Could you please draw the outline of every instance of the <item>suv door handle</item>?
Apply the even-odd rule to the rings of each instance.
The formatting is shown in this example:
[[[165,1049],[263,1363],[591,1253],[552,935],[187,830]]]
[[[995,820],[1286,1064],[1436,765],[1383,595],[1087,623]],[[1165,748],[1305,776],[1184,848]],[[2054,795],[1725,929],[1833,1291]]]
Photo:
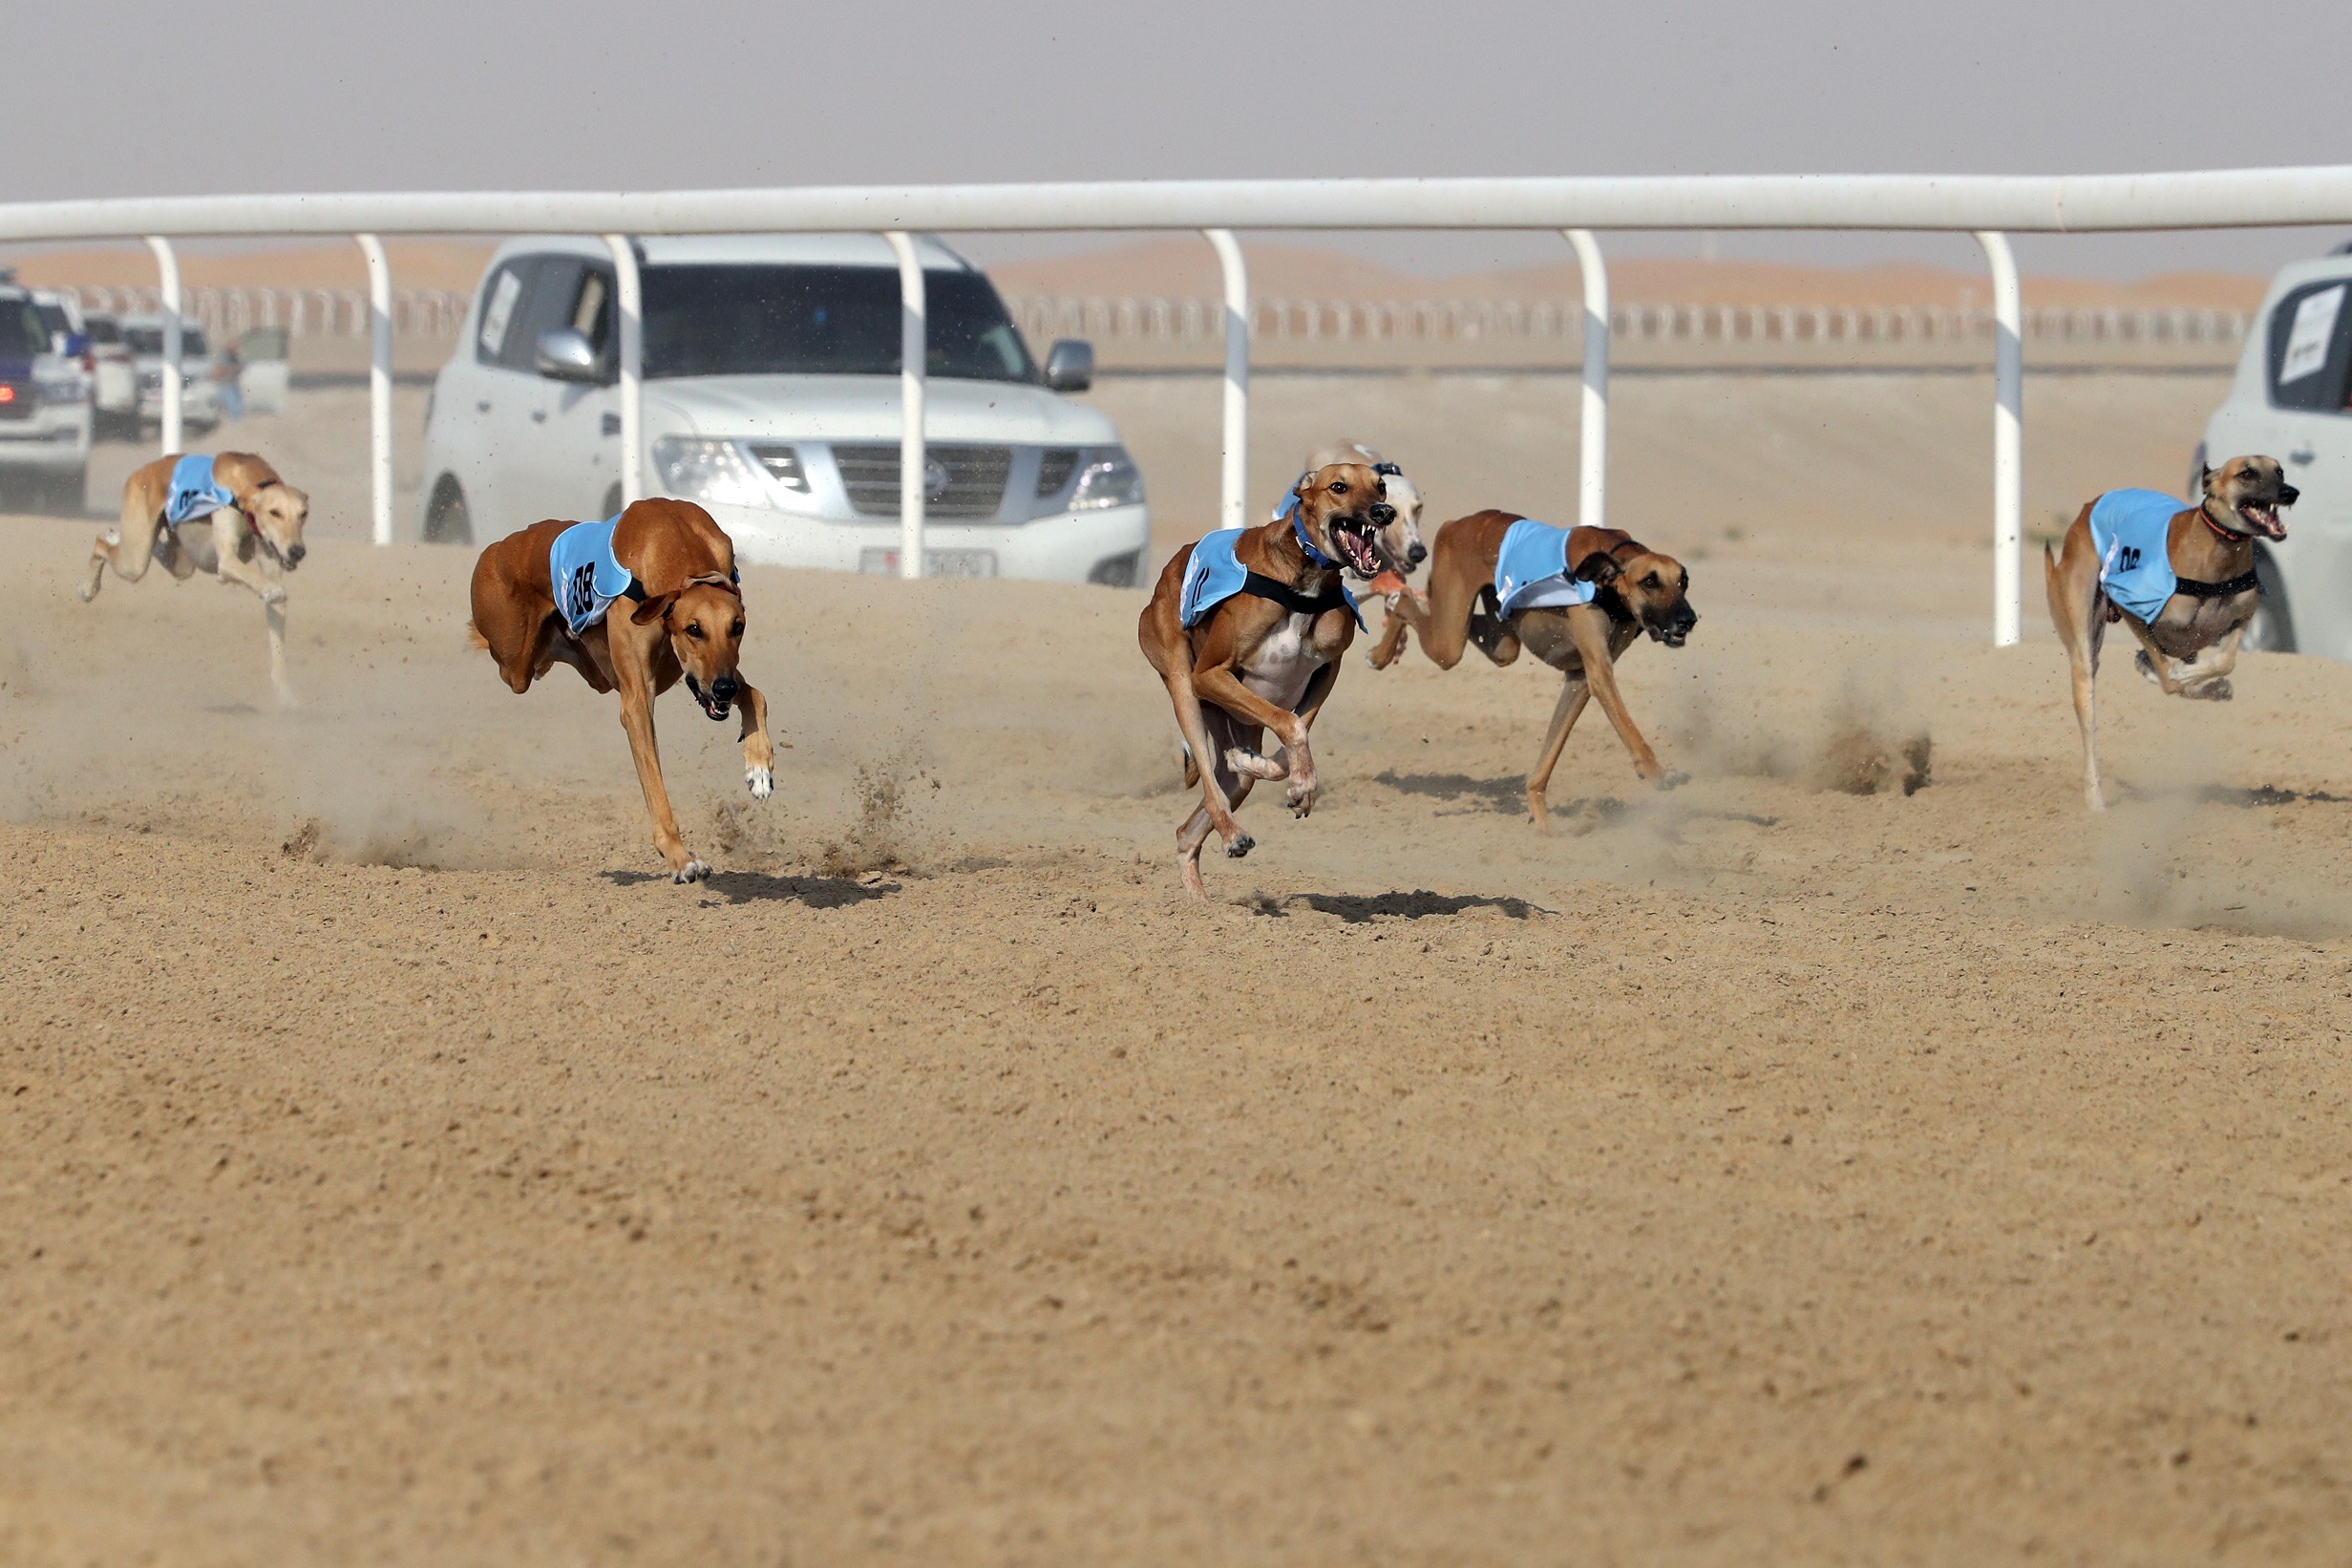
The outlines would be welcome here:
[[[531,411],[530,416],[534,422],[544,423],[548,417],[548,413],[544,408]]]
[[[618,436],[622,432],[622,422],[621,415],[615,413],[606,412],[602,418],[602,434],[606,436]]]
[[[2289,460],[2299,465],[2307,465],[2315,460],[2316,453],[2312,448],[2305,448],[2288,453]]]
[[[486,413],[492,411],[492,402],[488,399],[480,399],[476,403],[477,413]]]

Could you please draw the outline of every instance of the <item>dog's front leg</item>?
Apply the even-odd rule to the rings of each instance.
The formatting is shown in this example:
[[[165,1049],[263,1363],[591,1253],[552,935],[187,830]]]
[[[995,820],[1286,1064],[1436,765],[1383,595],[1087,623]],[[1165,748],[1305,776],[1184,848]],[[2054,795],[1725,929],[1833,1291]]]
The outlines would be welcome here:
[[[1273,732],[1283,750],[1285,770],[1289,780],[1287,796],[1296,816],[1310,816],[1320,785],[1307,741],[1307,726],[1299,713],[1283,709],[1250,689],[1229,667],[1219,666],[1196,672],[1191,683],[1198,699],[1216,705],[1244,723],[1254,724]],[[1332,668],[1327,665],[1318,671],[1319,676]]]
[[[269,644],[272,689],[281,707],[295,707],[295,698],[287,677],[285,651],[285,588],[244,559],[245,541],[251,528],[242,513],[226,508],[214,514],[217,571],[220,582],[244,587],[255,593],[262,603]]]
[[[1179,729],[1202,792],[1202,802],[1178,829],[1179,870],[1188,892],[1205,901],[1205,891],[1198,869],[1198,854],[1212,827],[1225,839],[1228,855],[1239,858],[1254,847],[1254,839],[1240,827],[1228,798],[1218,782],[1218,752],[1214,749],[1201,705],[1194,689],[1192,673],[1181,669],[1164,677]]]
[[[764,800],[772,795],[773,785],[774,745],[769,732],[767,701],[763,693],[747,683],[740,685],[739,694],[742,715],[740,734],[746,770],[747,787],[753,799]]]
[[[653,829],[655,846],[668,866],[675,883],[694,882],[710,877],[710,867],[689,853],[684,845],[667,794],[658,752],[652,710],[655,694],[649,669],[651,646],[642,631],[624,637],[621,626],[611,626],[608,636],[621,703],[622,720]],[[657,622],[654,635],[662,635]]]
[[[1682,775],[1665,771],[1633,721],[1615,679],[1610,619],[1606,612],[1591,605],[1573,605],[1566,610],[1571,634],[1582,661],[1585,681],[1593,697],[1597,698],[1632,758],[1640,778],[1663,788],[1684,781]]]
[[[1591,696],[1591,686],[1579,673],[1566,676],[1538,759],[1525,779],[1525,800],[1537,832],[1548,835],[1550,831],[1547,792],[1549,779],[1556,768],[1574,727]]]

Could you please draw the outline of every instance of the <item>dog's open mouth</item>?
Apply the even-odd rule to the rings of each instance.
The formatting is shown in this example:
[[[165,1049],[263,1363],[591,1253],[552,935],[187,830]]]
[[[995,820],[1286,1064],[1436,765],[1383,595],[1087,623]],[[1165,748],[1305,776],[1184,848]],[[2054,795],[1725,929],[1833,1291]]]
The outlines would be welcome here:
[[[1350,519],[1342,519],[1331,521],[1328,531],[1333,543],[1344,562],[1361,577],[1367,580],[1377,576],[1382,566],[1382,555],[1376,540],[1376,532],[1368,522]]]
[[[689,691],[708,717],[714,721],[723,721],[730,715],[731,701],[718,699],[707,691],[690,672],[683,677]]]
[[[2287,530],[2279,515],[2278,503],[2253,500],[2239,502],[2236,513],[2252,532],[2274,540],[2284,540]]]

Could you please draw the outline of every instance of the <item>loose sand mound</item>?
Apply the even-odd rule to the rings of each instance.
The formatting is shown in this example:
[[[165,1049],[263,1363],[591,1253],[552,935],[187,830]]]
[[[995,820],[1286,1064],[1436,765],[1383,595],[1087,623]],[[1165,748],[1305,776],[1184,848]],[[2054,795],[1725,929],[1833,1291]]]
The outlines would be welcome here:
[[[1515,804],[1552,692],[1542,670],[1349,667],[1320,731],[1329,794],[1306,823],[1253,800],[1254,857],[1210,864],[1211,906],[1177,896],[1169,835],[1183,807],[1166,709],[1132,641],[1137,595],[1012,583],[912,585],[752,570],[749,674],[771,690],[786,751],[773,802],[743,800],[731,731],[666,701],[667,776],[711,882],[679,889],[658,877],[612,708],[564,673],[516,700],[463,641],[463,556],[324,541],[292,585],[297,713],[269,710],[257,608],[243,593],[157,581],[71,602],[86,524],[0,524],[15,607],[0,656],[11,958],[0,1015],[0,1560],[81,1561],[1155,1562],[2341,1558],[2346,1547],[2344,1122],[2352,669],[2252,657],[2227,708],[2162,701],[2118,660],[2106,707],[2116,812],[2083,816],[2056,649],[1836,631],[1706,591],[1693,646],[1627,656],[1629,700],[1689,786],[1646,793],[1598,719],[1574,738],[1541,839]]]

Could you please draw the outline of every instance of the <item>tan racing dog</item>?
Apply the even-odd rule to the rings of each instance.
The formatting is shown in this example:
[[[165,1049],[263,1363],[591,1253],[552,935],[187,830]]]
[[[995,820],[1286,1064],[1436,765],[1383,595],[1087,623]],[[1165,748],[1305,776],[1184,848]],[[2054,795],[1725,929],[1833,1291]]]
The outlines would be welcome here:
[[[2094,813],[2105,809],[2096,755],[2095,684],[2106,627],[2123,621],[2142,645],[2135,666],[2169,695],[2227,701],[2240,637],[2259,604],[2253,539],[2284,540],[2280,511],[2299,498],[2275,457],[2249,455],[2202,471],[2200,504],[2183,507],[2176,498],[2149,491],[2111,491],[2085,506],[2070,525],[2056,556],[2045,545],[2046,593],[2052,623],[2069,656],[2073,703],[2083,744],[2085,803]]]
[[[1426,612],[1408,595],[1398,596],[1370,658],[1375,668],[1387,667],[1400,654],[1409,628],[1417,635],[1424,652],[1442,667],[1451,669],[1472,642],[1497,667],[1515,663],[1523,646],[1565,677],[1538,759],[1525,779],[1525,799],[1538,831],[1548,832],[1547,784],[1588,698],[1597,697],[1643,779],[1664,789],[1685,779],[1663,768],[1636,726],[1615,680],[1614,664],[1642,633],[1670,647],[1683,646],[1698,617],[1687,602],[1688,572],[1674,559],[1649,549],[1621,531],[1580,527],[1566,531],[1559,592],[1534,596],[1567,601],[1589,591],[1589,604],[1539,604],[1502,617],[1494,586],[1503,542],[1519,515],[1490,509],[1442,524],[1434,540]]]
[[[711,869],[684,846],[667,795],[654,731],[653,701],[682,679],[710,719],[722,722],[738,700],[747,785],[753,798],[765,800],[773,791],[773,753],[763,693],[739,678],[738,656],[746,621],[731,540],[700,506],[673,499],[645,499],[632,504],[611,524],[544,520],[486,547],[471,583],[475,642],[492,652],[509,688],[519,695],[558,662],[571,665],[597,692],[620,691],[621,715],[654,831],[654,841],[678,884],[703,879]],[[552,558],[559,537],[584,527],[582,551],[568,553],[561,584]]]
[[[262,601],[267,631],[273,689],[282,705],[293,700],[286,670],[283,572],[297,567],[306,555],[303,532],[309,507],[307,494],[284,482],[271,464],[252,454],[223,452],[211,459],[207,473],[200,457],[195,467],[209,482],[208,492],[196,492],[180,507],[186,520],[166,520],[175,501],[174,474],[187,459],[175,454],[136,469],[125,481],[119,525],[100,535],[94,545],[87,580],[77,592],[84,604],[95,599],[109,566],[125,582],[140,581],[151,563],[159,563],[179,582],[201,571],[254,592]]]
[[[1165,683],[1186,748],[1186,783],[1199,782],[1203,801],[1177,830],[1179,865],[1185,888],[1196,898],[1206,898],[1197,861],[1212,828],[1224,839],[1228,857],[1242,858],[1255,844],[1233,817],[1256,780],[1287,779],[1286,797],[1296,817],[1310,815],[1320,784],[1307,738],[1359,625],[1342,586],[1343,568],[1370,579],[1380,568],[1373,536],[1392,520],[1393,508],[1382,499],[1382,477],[1367,465],[1343,462],[1303,477],[1293,489],[1300,504],[1285,517],[1253,528],[1218,531],[1178,551],[1164,569],[1137,625],[1141,650]],[[1271,756],[1261,753],[1262,733],[1270,729],[1279,746]]]

